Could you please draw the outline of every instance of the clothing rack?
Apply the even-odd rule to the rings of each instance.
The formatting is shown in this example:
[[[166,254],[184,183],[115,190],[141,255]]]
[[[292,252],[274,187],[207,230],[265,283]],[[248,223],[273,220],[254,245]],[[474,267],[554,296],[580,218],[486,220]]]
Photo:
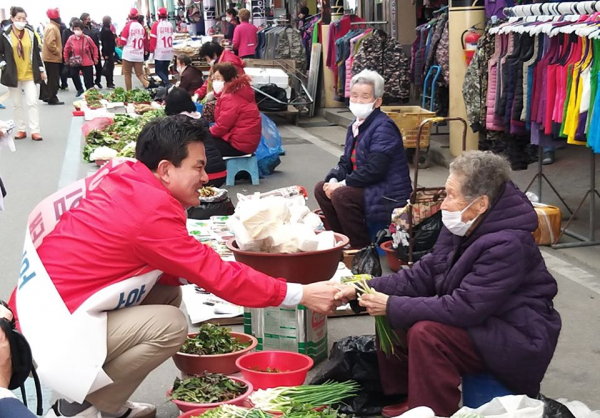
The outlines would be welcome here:
[[[551,248],[571,248],[600,245],[600,240],[596,240],[595,233],[595,222],[596,196],[600,197],[600,194],[596,187],[595,174],[596,176],[596,156],[591,148],[590,151],[590,180],[589,187],[576,209],[572,211],[565,201],[543,172],[542,158],[543,152],[543,145],[539,145],[538,171],[527,188],[526,191],[532,186],[536,179],[538,180],[537,188],[540,201],[542,200],[542,186],[544,179],[571,214],[565,226],[553,244]],[[516,6],[502,9],[506,17],[519,17],[549,15],[553,16],[566,15],[576,15],[600,12],[600,1],[587,1],[581,2],[548,3]],[[569,230],[569,227],[588,197],[590,198],[589,207],[589,215],[588,236],[584,236]],[[570,236],[579,241],[557,244],[563,234]]]
[[[387,21],[366,21],[362,22],[355,22],[349,23],[352,25],[373,25],[386,24],[389,22]]]

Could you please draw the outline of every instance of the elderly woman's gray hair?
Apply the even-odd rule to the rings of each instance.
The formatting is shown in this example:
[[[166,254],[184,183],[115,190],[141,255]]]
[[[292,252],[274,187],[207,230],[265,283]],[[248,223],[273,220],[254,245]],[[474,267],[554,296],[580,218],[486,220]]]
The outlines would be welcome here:
[[[375,99],[382,98],[384,93],[384,79],[380,74],[375,71],[369,70],[362,70],[361,72],[352,77],[350,85],[351,90],[355,84],[369,85],[373,87],[373,91]]]
[[[461,194],[469,201],[484,195],[488,195],[491,205],[504,190],[504,184],[510,180],[511,170],[510,166],[506,159],[489,151],[468,151],[456,158],[450,165],[450,174],[456,173],[463,176],[461,187]]]

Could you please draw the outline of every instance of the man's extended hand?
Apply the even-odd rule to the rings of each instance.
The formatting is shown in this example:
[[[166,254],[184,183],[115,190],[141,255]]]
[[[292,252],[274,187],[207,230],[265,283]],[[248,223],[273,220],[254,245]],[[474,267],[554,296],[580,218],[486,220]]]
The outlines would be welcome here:
[[[361,296],[359,304],[363,307],[366,308],[368,313],[373,316],[385,316],[387,312],[387,305],[389,297],[388,295],[379,292],[375,292],[371,294],[364,294]]]
[[[316,312],[323,314],[332,314],[341,303],[333,298],[338,291],[336,287],[336,283],[332,282],[318,282],[303,286],[303,296],[300,304]]]
[[[334,297],[336,300],[340,301],[344,304],[346,304],[350,301],[356,299],[357,295],[356,294],[356,289],[352,286],[338,284],[340,285],[336,285],[338,291]]]
[[[12,366],[10,345],[8,340],[4,332],[0,330],[0,388],[8,388],[12,374]],[[4,307],[5,306],[0,305],[0,318],[5,318],[11,322],[13,318],[13,315],[11,311]]]

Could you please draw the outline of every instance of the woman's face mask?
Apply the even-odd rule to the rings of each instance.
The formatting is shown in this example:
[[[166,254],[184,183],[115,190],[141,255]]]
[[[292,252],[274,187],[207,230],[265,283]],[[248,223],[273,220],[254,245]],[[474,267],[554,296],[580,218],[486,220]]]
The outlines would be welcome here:
[[[83,33],[82,30],[78,29],[74,30],[74,33],[77,38],[81,37]]]
[[[452,234],[459,236],[464,236],[468,231],[476,220],[480,215],[479,214],[471,220],[463,223],[462,217],[463,213],[471,207],[478,199],[475,199],[468,205],[463,209],[459,211],[454,211],[442,210],[442,221],[444,225]]]
[[[26,24],[26,22],[16,21],[12,23],[14,24],[14,25],[17,30],[23,30],[25,28]]]

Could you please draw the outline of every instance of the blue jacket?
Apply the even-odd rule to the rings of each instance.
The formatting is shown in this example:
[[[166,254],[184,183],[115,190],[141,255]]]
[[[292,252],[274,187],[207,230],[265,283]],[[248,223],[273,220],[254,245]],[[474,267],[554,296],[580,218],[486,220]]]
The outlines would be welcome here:
[[[393,209],[405,205],[412,191],[409,169],[400,131],[394,122],[384,113],[376,108],[359,127],[359,131],[356,160],[357,169],[353,172],[351,158],[355,140],[352,131],[352,125],[348,128],[344,153],[340,159],[337,166],[327,175],[325,182],[334,177],[339,181],[346,180],[346,184],[351,187],[364,188],[366,220],[370,223],[380,222],[389,223]]]
[[[420,321],[433,321],[467,330],[488,368],[499,380],[516,393],[535,397],[539,392],[541,382],[555,351],[561,327],[561,317],[552,304],[558,290],[556,281],[549,272],[532,234],[538,226],[537,215],[528,199],[512,182],[508,182],[502,194],[468,237],[454,236],[444,227],[432,253],[425,256],[411,268],[389,276],[373,279],[369,284],[376,290],[391,296],[388,301],[387,315],[395,329],[407,328]]]

